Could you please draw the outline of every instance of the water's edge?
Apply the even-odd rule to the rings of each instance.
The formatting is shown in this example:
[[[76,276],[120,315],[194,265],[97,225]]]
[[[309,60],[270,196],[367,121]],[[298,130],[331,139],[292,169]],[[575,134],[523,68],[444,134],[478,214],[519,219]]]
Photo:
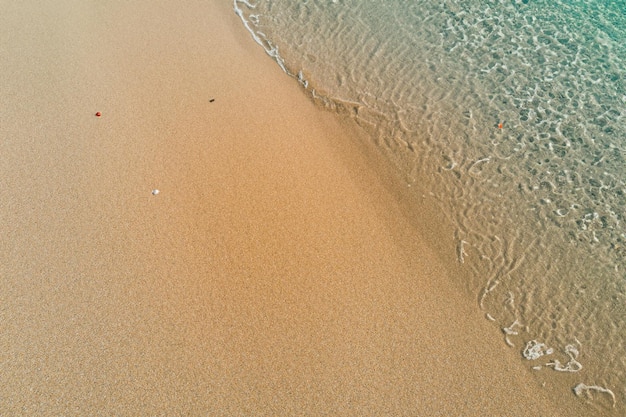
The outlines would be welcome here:
[[[233,8],[252,37],[281,68],[284,72],[298,81],[307,95],[319,106],[354,120],[365,131],[405,177],[407,185],[424,192],[415,181],[429,176],[429,192],[456,227],[456,260],[470,271],[473,278],[467,285],[487,319],[497,324],[507,345],[518,350],[533,372],[561,374],[569,395],[588,401],[596,412],[624,412],[626,363],[622,357],[615,357],[623,344],[623,325],[626,321],[626,277],[621,266],[626,250],[622,213],[616,209],[626,196],[626,185],[623,178],[606,170],[606,165],[625,163],[626,148],[614,141],[605,149],[610,158],[599,152],[590,165],[589,178],[558,166],[559,158],[568,153],[585,152],[585,139],[576,139],[581,127],[576,124],[581,110],[577,104],[571,111],[557,106],[544,109],[541,102],[552,103],[560,91],[537,91],[526,100],[533,105],[515,104],[520,114],[513,114],[507,104],[498,104],[487,118],[473,110],[482,105],[469,96],[457,100],[458,108],[448,110],[440,104],[455,98],[453,92],[439,94],[435,88],[437,111],[428,99],[422,108],[400,105],[403,97],[392,95],[393,109],[366,94],[353,99],[341,94],[341,87],[331,91],[306,68],[306,60],[296,64],[279,53],[279,45],[258,28],[260,16],[254,13],[257,6],[245,0],[233,0]],[[619,106],[602,106],[605,122],[598,122],[594,135],[614,135],[616,124],[625,117]],[[514,98],[524,95],[514,73],[497,79],[515,92]],[[493,149],[474,149],[471,134],[486,137]],[[583,188],[586,200],[570,201],[565,187]],[[595,198],[609,188],[615,197],[612,202],[597,205]],[[499,65],[486,63],[484,73],[507,73]],[[516,190],[502,190],[502,185],[491,179],[499,177],[516,186]],[[526,207],[507,199],[506,193],[530,201]],[[537,134],[524,132],[529,118],[538,125]],[[537,287],[537,279],[547,275],[554,284]],[[546,232],[544,236],[519,225],[529,223]],[[589,319],[595,317],[600,324],[589,331]],[[531,173],[527,180],[512,162]],[[510,207],[504,216],[499,211],[502,204]],[[571,48],[567,40],[558,40],[565,49]],[[550,113],[560,115],[557,122],[551,122]],[[548,80],[559,76],[556,72],[546,74]],[[476,82],[472,79],[461,79],[459,84]],[[606,277],[606,282],[598,283],[595,276]],[[581,375],[575,384],[570,375]],[[447,138],[454,136],[457,143]],[[535,153],[529,158],[529,149]]]

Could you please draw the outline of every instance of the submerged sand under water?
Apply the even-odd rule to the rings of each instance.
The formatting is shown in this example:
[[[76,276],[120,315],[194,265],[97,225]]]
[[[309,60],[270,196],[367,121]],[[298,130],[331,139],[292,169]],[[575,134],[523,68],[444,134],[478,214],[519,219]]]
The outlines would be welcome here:
[[[459,280],[484,316],[500,328],[503,336],[492,342],[508,345],[539,378],[560,381],[560,395],[575,402],[579,384],[598,387],[593,400],[598,408],[622,413],[626,402],[626,359],[620,354],[626,342],[626,276],[622,265],[625,253],[626,157],[626,90],[623,83],[626,54],[626,24],[619,5],[600,2],[505,2],[451,1],[447,2],[351,1],[294,3],[278,0],[233,3],[253,37],[279,64],[282,69],[297,79],[316,103],[355,120],[403,174],[416,196],[431,196],[454,225],[454,233],[439,238],[454,242],[454,255],[466,274]],[[552,353],[529,360],[524,359],[524,348],[530,343],[546,344]]]

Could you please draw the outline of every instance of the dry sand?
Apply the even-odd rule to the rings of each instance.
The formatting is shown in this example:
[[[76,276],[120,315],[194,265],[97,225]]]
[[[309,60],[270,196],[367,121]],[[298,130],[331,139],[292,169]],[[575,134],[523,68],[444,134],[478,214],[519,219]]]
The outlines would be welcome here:
[[[232,10],[231,0],[133,2],[39,1],[1,2],[0,27],[0,416],[298,415],[409,416],[561,415],[513,350],[496,342],[503,336],[481,316],[474,301],[453,284],[456,264],[451,230],[425,206],[407,200],[384,164],[361,143],[360,133],[335,115],[316,108],[251,39]]]

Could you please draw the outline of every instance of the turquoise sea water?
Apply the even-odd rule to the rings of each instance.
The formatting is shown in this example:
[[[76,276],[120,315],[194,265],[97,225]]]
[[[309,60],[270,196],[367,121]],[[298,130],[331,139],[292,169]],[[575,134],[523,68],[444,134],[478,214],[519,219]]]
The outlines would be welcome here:
[[[318,103],[354,118],[404,174],[408,186],[423,182],[456,227],[455,239],[458,259],[472,274],[469,291],[476,296],[477,307],[504,332],[502,341],[518,351],[533,372],[563,374],[564,395],[589,403],[590,410],[626,415],[626,1],[574,0],[266,0],[234,1],[234,8],[255,39]]]

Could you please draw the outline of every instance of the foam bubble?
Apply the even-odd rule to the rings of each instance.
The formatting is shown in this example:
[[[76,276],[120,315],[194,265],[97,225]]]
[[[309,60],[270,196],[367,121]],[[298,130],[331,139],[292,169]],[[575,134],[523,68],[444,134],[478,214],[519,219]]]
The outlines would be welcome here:
[[[536,360],[545,355],[549,355],[553,353],[554,349],[550,348],[545,344],[532,339],[531,341],[527,342],[526,346],[522,353],[523,357],[529,360]]]
[[[581,396],[584,392],[591,399],[591,395],[590,391],[594,391],[607,394],[611,397],[613,406],[614,408],[616,404],[616,398],[614,393],[609,389],[601,386],[595,385],[587,385],[583,383],[580,383],[574,387],[573,390],[576,396]]]
[[[565,352],[570,358],[567,364],[563,365],[558,359],[554,359],[553,361],[546,364],[546,366],[553,367],[555,371],[564,372],[579,372],[583,367],[581,363],[577,361],[579,355],[579,351],[575,346],[570,344],[565,347]]]

